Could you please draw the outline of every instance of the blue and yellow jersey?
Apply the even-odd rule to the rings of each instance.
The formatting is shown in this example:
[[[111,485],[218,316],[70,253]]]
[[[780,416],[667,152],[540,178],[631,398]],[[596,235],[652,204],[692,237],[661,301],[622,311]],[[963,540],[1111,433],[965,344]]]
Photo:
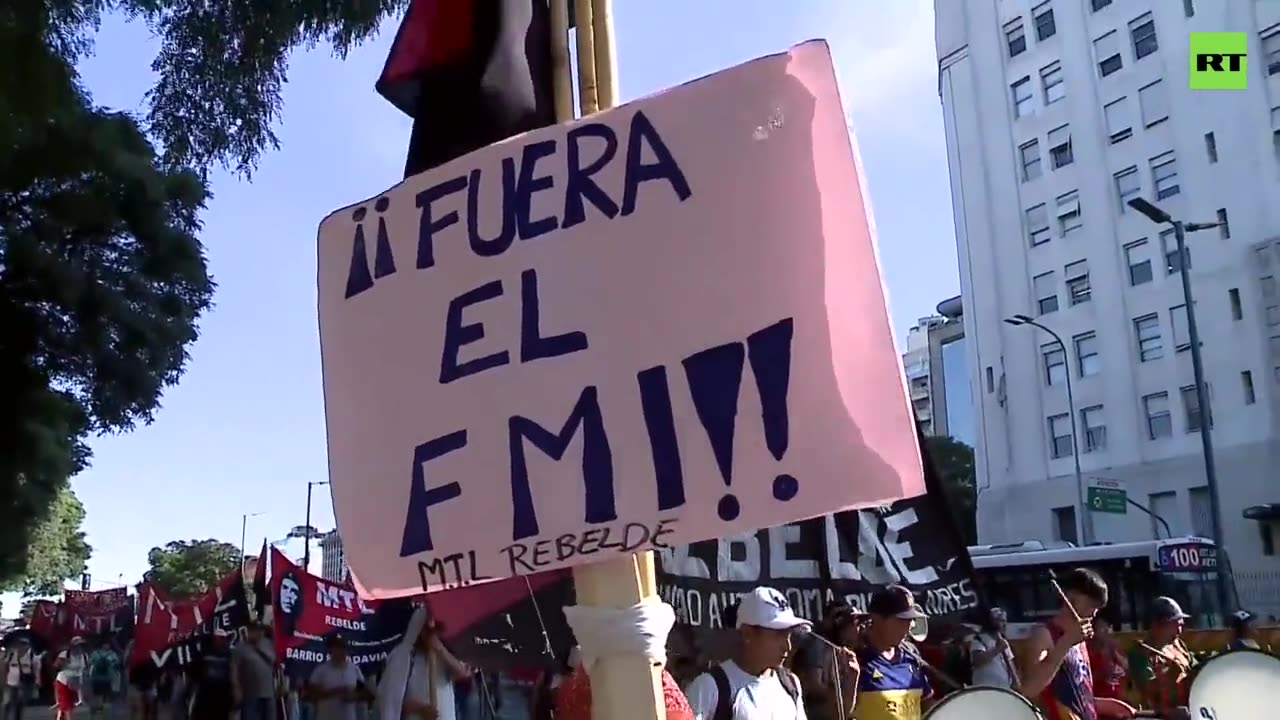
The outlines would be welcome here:
[[[857,698],[852,717],[856,720],[920,720],[922,716],[922,700],[932,693],[924,671],[919,662],[899,647],[892,658],[886,658],[881,652],[865,647],[856,654],[861,670],[858,681]]]

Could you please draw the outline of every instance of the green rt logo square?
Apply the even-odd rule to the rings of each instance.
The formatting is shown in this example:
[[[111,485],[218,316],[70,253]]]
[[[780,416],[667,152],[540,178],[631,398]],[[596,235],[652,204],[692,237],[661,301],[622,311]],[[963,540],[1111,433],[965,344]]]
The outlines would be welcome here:
[[[1243,90],[1247,88],[1247,55],[1248,35],[1242,32],[1192,32],[1190,36],[1190,51],[1189,88],[1195,90]]]

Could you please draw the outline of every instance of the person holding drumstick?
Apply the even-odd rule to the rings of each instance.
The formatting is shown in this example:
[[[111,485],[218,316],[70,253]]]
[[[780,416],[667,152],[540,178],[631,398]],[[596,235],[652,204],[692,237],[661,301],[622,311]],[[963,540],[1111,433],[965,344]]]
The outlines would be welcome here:
[[[1081,568],[1065,573],[1058,579],[1051,579],[1063,602],[1059,610],[1048,622],[1033,629],[1028,640],[1018,689],[1025,696],[1039,702],[1048,720],[1096,720],[1100,717],[1126,719],[1134,716],[1135,709],[1118,699],[1094,698],[1092,676],[1085,642],[1092,634],[1092,620],[1108,601],[1108,586],[1096,572]]]
[[[1196,663],[1194,657],[1181,639],[1188,616],[1174,599],[1167,597],[1158,597],[1153,600],[1151,609],[1152,623],[1145,640],[1131,648],[1129,656],[1130,677],[1144,706],[1153,709],[1162,717],[1174,720],[1187,717],[1191,676]]]

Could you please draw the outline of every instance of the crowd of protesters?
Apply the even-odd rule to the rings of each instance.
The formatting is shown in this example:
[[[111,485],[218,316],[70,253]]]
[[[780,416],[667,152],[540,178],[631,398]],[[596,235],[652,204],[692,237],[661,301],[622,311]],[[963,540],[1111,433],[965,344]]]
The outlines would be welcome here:
[[[894,585],[875,591],[862,612],[842,601],[827,606],[817,627],[795,614],[781,591],[759,587],[726,612],[726,624],[737,629],[732,657],[712,666],[688,665],[672,657],[673,674],[663,670],[663,687],[669,720],[918,720],[941,696],[965,686],[993,687],[1023,695],[1054,720],[1133,717],[1137,711],[1172,720],[1186,718],[1190,681],[1198,661],[1181,639],[1188,616],[1173,598],[1155,598],[1146,634],[1125,653],[1100,613],[1107,606],[1109,591],[1101,577],[1089,570],[1074,570],[1057,578],[1064,601],[1053,616],[1033,629],[1014,654],[1005,613],[993,608],[978,627],[951,638],[952,661],[929,662],[911,637],[926,615],[907,588]],[[224,720],[238,713],[241,720],[588,720],[592,706],[590,682],[575,649],[552,671],[514,669],[494,674],[470,668],[450,652],[425,611],[418,613],[378,679],[366,678],[337,633],[325,639],[329,657],[306,678],[286,679],[262,625],[253,624],[233,648],[225,631],[215,631],[200,656],[183,668],[159,670],[147,663],[126,674],[119,653],[105,643],[93,648],[78,637],[52,659],[52,698],[59,720],[74,720],[83,709],[93,718],[102,718],[129,689],[131,716],[137,720]],[[22,720],[24,707],[37,697],[45,660],[19,637],[2,654],[5,679],[2,720]],[[1263,650],[1252,615],[1241,611],[1230,618],[1231,637],[1226,650]]]

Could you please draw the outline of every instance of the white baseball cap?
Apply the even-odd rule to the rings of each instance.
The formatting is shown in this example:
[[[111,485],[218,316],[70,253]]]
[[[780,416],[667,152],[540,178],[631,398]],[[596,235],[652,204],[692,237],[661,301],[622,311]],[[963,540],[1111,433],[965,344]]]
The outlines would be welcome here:
[[[737,627],[752,626],[775,630],[808,629],[812,628],[812,623],[795,615],[785,596],[777,590],[769,587],[758,587],[742,598],[737,611]]]

